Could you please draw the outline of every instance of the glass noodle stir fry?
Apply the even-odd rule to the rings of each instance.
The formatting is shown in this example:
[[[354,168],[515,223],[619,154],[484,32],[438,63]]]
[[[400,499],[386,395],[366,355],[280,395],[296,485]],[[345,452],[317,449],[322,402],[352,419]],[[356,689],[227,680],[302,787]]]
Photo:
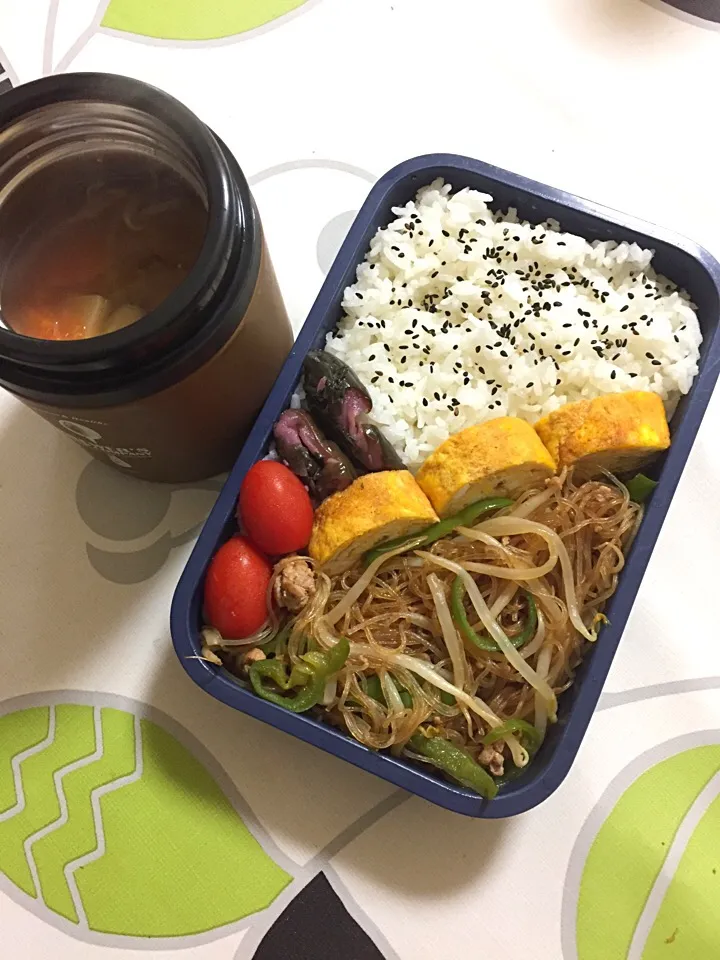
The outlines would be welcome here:
[[[568,470],[515,498],[484,499],[421,532],[367,551],[349,570],[329,575],[307,556],[285,555],[268,575],[266,601],[267,622],[253,635],[231,644],[213,627],[203,632],[203,657],[226,666],[261,697],[295,712],[309,711],[343,729],[362,744],[427,763],[486,798],[493,798],[502,782],[528,765],[557,714],[557,696],[569,687],[586,643],[594,640],[603,621],[602,606],[614,592],[626,550],[640,520],[642,508],[631,499],[627,488],[608,473],[595,480],[579,480]]]

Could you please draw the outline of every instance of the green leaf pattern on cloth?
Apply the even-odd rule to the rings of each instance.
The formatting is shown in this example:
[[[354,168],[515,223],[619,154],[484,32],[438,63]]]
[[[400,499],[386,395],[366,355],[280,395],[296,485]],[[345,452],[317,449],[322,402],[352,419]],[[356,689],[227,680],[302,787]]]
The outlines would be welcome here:
[[[307,0],[208,0],[202,4],[194,0],[111,0],[102,21],[101,26],[150,38],[181,41],[200,41],[224,38],[243,33],[262,26],[302,6]]]
[[[717,797],[702,810],[702,802],[709,788],[720,792],[720,745],[709,745],[683,751],[651,767],[634,781],[617,802],[594,839],[585,864],[579,894],[577,916],[577,960],[663,960],[667,957],[708,958],[715,956],[720,936],[720,914],[716,908],[720,894],[720,801]],[[649,931],[639,922],[647,908]],[[700,798],[697,826],[693,816]],[[691,833],[686,843],[683,839],[683,832]]]
[[[292,879],[266,854],[207,769],[175,737],[155,723],[118,709],[72,704],[18,710],[0,718],[0,871],[22,892],[44,903],[51,912],[100,933],[139,937],[181,937],[213,930],[267,908]]]

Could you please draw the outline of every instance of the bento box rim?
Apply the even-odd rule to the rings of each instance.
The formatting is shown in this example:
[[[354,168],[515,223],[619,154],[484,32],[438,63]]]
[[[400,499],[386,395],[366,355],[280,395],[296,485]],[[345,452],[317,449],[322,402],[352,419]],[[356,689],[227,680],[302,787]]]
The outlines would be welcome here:
[[[374,185],[353,222],[274,385],[232,469],[186,563],[173,598],[170,621],[174,647],[181,664],[192,680],[218,700],[348,761],[442,807],[471,817],[504,818],[526,812],[547,799],[563,783],[574,761],[596,707],[650,557],[715,384],[720,366],[718,324],[704,338],[701,366],[690,393],[682,424],[675,436],[662,468],[662,482],[651,500],[613,600],[613,624],[607,630],[593,660],[593,670],[583,676],[576,699],[564,721],[564,728],[544,769],[515,788],[508,786],[491,803],[387,754],[372,751],[336,730],[258,698],[206,663],[195,658],[197,625],[190,620],[192,601],[235,508],[238,491],[244,474],[262,455],[276,416],[297,382],[304,357],[313,344],[329,311],[337,309],[347,267],[357,265],[366,253],[365,233],[400,182],[424,177],[411,193],[449,170],[474,174],[624,229],[664,243],[690,256],[708,273],[720,301],[720,265],[708,251],[692,241],[667,229],[475,159],[451,154],[426,154],[403,162],[389,170]]]

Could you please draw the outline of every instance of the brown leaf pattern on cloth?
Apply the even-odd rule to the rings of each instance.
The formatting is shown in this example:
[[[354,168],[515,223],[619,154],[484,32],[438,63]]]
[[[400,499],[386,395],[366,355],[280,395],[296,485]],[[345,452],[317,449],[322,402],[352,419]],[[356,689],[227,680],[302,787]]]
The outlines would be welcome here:
[[[715,0],[663,0],[663,2],[679,10],[704,20],[713,22],[720,23],[720,4]]]

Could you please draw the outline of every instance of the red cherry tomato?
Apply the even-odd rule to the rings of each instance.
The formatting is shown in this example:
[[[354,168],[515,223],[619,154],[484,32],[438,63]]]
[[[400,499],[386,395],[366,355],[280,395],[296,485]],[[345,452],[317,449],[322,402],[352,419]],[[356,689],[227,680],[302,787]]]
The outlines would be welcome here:
[[[217,629],[225,639],[243,639],[255,633],[268,618],[267,601],[267,592],[273,569],[268,561],[246,537],[235,536],[222,546],[211,561],[206,578],[204,597],[205,615],[209,624]]]
[[[276,461],[260,461],[251,468],[246,475],[241,488],[238,505],[238,520],[251,538],[268,555],[283,555],[302,549],[309,543],[313,522],[313,508],[309,495],[299,479],[286,466]]]

